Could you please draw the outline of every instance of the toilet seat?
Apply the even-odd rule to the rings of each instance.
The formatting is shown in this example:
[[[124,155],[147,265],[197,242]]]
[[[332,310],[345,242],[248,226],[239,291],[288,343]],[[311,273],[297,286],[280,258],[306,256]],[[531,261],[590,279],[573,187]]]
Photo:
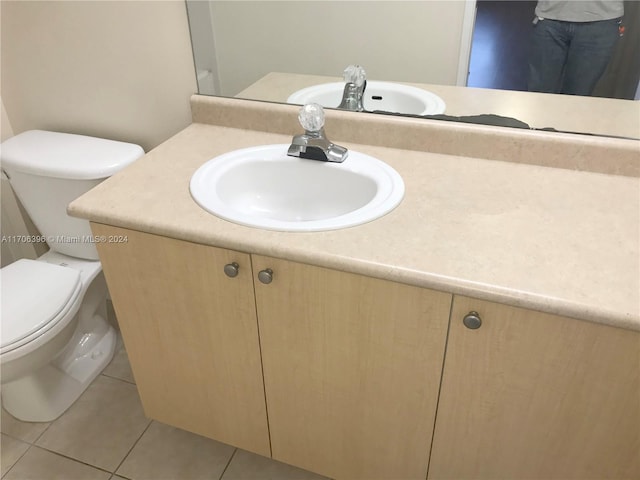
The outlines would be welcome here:
[[[63,320],[75,306],[82,290],[82,284],[80,272],[74,269],[35,260],[21,259],[3,268],[1,275],[1,315],[2,335],[0,341],[0,353],[4,354],[14,350],[34,340]]]

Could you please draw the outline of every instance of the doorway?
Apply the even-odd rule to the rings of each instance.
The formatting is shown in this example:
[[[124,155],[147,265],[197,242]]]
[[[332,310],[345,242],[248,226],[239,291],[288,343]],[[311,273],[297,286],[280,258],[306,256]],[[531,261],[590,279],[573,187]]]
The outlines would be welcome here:
[[[476,20],[473,34],[467,86],[471,87],[527,91],[528,60],[532,19],[537,1],[513,1],[479,0],[476,3]]]

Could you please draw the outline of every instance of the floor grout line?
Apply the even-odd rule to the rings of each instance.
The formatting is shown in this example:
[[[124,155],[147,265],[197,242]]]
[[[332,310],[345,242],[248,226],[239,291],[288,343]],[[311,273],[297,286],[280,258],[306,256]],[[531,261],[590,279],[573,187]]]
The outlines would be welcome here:
[[[125,461],[139,442],[140,441],[142,437],[150,427],[154,420],[150,420],[148,424],[137,439],[136,440],[128,451],[123,457],[119,464],[116,467],[112,473],[115,474]],[[128,477],[123,477],[126,478]]]
[[[235,456],[235,455],[238,450],[238,448],[235,448],[227,463],[218,480],[222,480],[230,464]]]
[[[46,427],[35,439],[32,444],[32,445],[36,445],[36,444],[44,434],[48,431],[51,426],[55,421],[56,420],[49,422],[49,423]]]
[[[136,385],[136,383],[132,381],[118,377],[111,375],[103,373],[102,373],[99,375],[106,377],[116,380],[122,381],[131,385]]]
[[[86,462],[69,456],[56,451],[51,450],[48,448],[34,444],[31,444],[30,446],[20,458],[20,459],[32,448],[36,448],[51,453],[55,455],[66,459],[101,471],[107,473],[112,474],[114,473],[106,469]],[[13,469],[19,460],[13,464],[10,470]]]
[[[15,440],[18,440],[26,444],[31,445],[35,445],[37,441],[41,438],[55,420],[50,422],[25,422],[14,417],[9,413],[5,410],[6,414],[10,416],[16,421],[22,423],[30,423],[35,424],[44,423],[48,423],[44,430],[37,435],[33,441],[29,441],[3,431],[0,431],[0,433],[9,437]]]
[[[28,445],[28,447],[23,454],[19,456],[19,457],[12,465],[2,476],[1,478],[5,478],[5,476],[9,474],[9,473],[18,463],[27,453],[33,446],[33,444],[30,444],[26,442],[22,442]],[[15,437],[11,437],[9,438],[13,438]]]

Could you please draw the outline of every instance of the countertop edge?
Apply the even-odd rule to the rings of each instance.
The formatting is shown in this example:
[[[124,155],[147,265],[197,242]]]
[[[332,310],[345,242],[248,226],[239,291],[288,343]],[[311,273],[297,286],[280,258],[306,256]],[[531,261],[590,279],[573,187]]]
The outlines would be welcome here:
[[[346,262],[343,256],[309,252],[301,249],[281,248],[270,249],[257,242],[248,241],[241,243],[212,235],[206,237],[190,232],[172,230],[166,226],[162,226],[121,221],[115,222],[107,216],[90,215],[79,208],[70,208],[69,213],[92,222],[141,232],[214,247],[228,249],[248,254],[254,254],[277,258],[345,272],[362,275],[457,295],[461,295],[508,305],[610,326],[640,332],[640,318],[603,309],[595,309],[572,303],[556,297],[548,297],[471,281],[460,278],[448,277],[426,272],[413,271],[389,265],[373,264],[349,257]]]

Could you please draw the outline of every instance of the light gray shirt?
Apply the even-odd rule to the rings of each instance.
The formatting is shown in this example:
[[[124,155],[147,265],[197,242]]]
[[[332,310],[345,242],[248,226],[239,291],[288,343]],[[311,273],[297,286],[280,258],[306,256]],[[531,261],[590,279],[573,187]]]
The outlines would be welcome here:
[[[622,17],[624,13],[624,7],[623,0],[595,0],[591,1],[585,0],[539,0],[535,9],[535,13],[538,17],[564,21],[577,22],[586,22],[606,20]]]

